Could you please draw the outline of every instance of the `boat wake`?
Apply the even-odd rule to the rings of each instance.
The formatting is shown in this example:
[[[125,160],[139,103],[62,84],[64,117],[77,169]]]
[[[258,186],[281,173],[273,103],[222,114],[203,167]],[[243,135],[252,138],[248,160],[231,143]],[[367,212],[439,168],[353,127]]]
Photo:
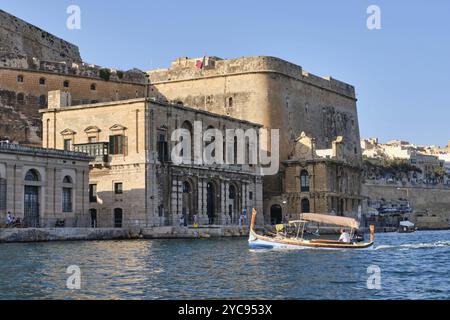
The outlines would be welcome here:
[[[438,242],[428,243],[419,243],[411,244],[391,245],[381,245],[374,248],[374,250],[397,249],[405,249],[403,250],[412,249],[418,249],[433,248],[446,247],[450,247],[450,241],[436,241]]]

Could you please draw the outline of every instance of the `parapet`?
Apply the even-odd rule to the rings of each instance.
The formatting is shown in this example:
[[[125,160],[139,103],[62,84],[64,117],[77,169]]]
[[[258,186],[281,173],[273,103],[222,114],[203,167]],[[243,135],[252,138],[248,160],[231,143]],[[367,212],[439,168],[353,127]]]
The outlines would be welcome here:
[[[349,97],[355,99],[355,90],[353,86],[329,77],[320,77],[309,73],[303,70],[302,67],[281,59],[275,57],[263,56],[255,56],[253,57],[244,57],[233,59],[223,59],[216,57],[185,58],[179,58],[172,62],[171,67],[166,69],[161,69],[148,71],[151,83],[156,84],[160,83],[214,77],[227,76],[235,74],[250,73],[276,73],[302,81]]]

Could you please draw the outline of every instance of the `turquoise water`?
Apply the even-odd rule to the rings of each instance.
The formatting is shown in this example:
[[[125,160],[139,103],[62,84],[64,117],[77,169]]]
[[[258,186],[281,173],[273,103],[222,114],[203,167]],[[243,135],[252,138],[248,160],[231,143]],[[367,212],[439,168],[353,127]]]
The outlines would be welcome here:
[[[18,244],[0,244],[0,299],[198,299],[213,298],[236,299],[450,299],[450,231],[435,231],[410,234],[377,234],[376,249],[371,251],[350,252],[310,251],[249,251],[246,239],[122,241],[90,242],[65,242]],[[69,276],[65,271],[69,265],[78,265],[81,270],[81,289],[74,291],[67,289],[66,281]],[[372,264],[380,267],[381,290],[367,290],[368,268]]]

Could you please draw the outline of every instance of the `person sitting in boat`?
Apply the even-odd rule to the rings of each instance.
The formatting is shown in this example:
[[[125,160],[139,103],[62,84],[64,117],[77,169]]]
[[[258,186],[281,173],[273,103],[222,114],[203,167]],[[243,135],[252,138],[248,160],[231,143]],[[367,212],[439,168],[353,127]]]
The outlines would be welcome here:
[[[350,243],[351,241],[351,239],[350,234],[343,229],[341,229],[341,235],[339,239],[339,242],[346,243]]]

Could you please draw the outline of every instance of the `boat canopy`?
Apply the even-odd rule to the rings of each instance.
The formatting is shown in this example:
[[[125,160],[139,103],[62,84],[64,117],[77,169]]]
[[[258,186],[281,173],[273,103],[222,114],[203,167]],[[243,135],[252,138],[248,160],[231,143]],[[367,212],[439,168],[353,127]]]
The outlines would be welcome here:
[[[336,216],[332,215],[324,214],[306,213],[302,213],[304,214],[301,214],[301,218],[303,221],[323,223],[326,224],[330,224],[343,227],[348,227],[354,229],[358,229],[359,227],[359,222],[353,218]]]
[[[400,224],[400,226],[405,227],[413,227],[415,226],[414,223],[413,223],[409,221],[401,221]]]

